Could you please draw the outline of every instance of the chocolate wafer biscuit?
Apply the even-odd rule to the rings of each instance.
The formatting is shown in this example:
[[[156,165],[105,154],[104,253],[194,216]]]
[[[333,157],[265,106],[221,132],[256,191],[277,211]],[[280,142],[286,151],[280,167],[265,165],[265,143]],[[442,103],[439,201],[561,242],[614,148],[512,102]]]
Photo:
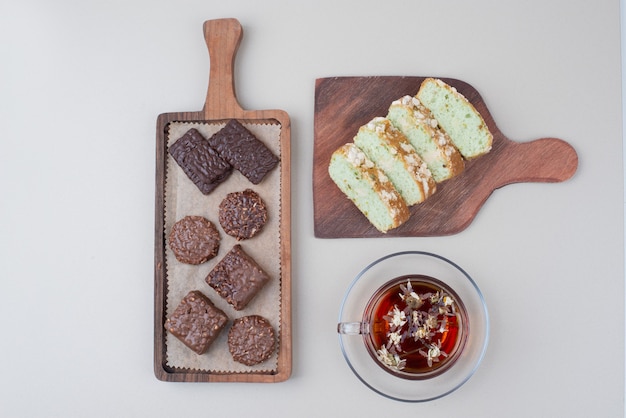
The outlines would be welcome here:
[[[232,166],[220,156],[216,150],[212,149],[207,140],[194,127],[187,132],[173,144],[169,147],[169,151],[172,156],[185,173],[199,189],[203,194],[207,195],[221,183],[228,178],[232,171]]]
[[[262,269],[252,257],[247,254],[239,244],[236,244],[215,266],[209,273],[205,280],[222,297],[237,310],[242,310],[254,297],[269,280],[269,277]]]
[[[219,155],[239,171],[254,184],[259,184],[263,179],[279,162],[279,158],[273,154],[271,150],[253,134],[240,123],[236,120],[232,119],[223,128],[208,139],[209,144],[219,153]]]

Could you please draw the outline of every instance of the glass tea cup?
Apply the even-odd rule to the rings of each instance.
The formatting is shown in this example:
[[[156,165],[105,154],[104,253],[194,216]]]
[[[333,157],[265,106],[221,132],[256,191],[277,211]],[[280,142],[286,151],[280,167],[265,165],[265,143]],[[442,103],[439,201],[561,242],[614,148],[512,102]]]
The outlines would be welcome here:
[[[341,351],[348,366],[358,379],[370,389],[387,398],[408,402],[425,402],[445,396],[465,384],[477,369],[485,354],[489,335],[489,319],[486,304],[476,282],[457,264],[439,255],[421,251],[403,251],[384,256],[366,266],[351,282],[341,303],[337,328]]]
[[[439,375],[451,367],[460,355],[467,340],[469,325],[466,311],[461,299],[452,289],[440,280],[424,275],[403,275],[387,282],[374,292],[367,304],[360,322],[339,322],[338,333],[348,335],[361,335],[367,351],[376,364],[395,376],[406,379],[427,379]]]

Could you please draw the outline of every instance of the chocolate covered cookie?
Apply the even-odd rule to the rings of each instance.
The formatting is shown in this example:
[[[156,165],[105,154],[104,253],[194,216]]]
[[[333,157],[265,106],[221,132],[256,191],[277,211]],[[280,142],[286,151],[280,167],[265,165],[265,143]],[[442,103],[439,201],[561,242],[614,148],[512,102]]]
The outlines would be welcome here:
[[[262,180],[279,162],[279,158],[273,154],[271,150],[253,134],[240,123],[236,120],[232,119],[223,128],[208,139],[210,146],[216,150],[220,156],[239,171],[254,184],[259,184]]]
[[[273,354],[276,344],[276,335],[274,329],[268,320],[258,315],[252,315],[239,318],[235,320],[228,334],[228,344],[229,350],[234,360],[245,365],[252,366],[260,363],[266,360]]]
[[[221,202],[219,208],[219,221],[221,226],[228,235],[235,237],[238,241],[248,239],[254,237],[263,227],[266,223],[268,218],[268,214],[266,206],[261,197],[254,191],[250,189],[243,190],[245,191],[229,193]]]
[[[209,273],[205,280],[215,291],[237,310],[243,310],[265,284],[269,281],[269,277],[256,262],[252,257],[247,254],[239,244],[236,244],[215,266]]]
[[[228,178],[232,171],[232,166],[219,155],[217,151],[213,149],[199,131],[192,128],[174,143],[169,148],[169,152],[177,163],[203,194],[207,195],[221,183]]]
[[[181,301],[170,317],[166,321],[165,328],[193,351],[200,355],[205,353],[227,323],[228,319],[227,315],[213,304],[206,296],[199,291],[195,290],[188,293]]]
[[[183,263],[196,265],[201,264],[216,256],[218,252],[221,238],[217,229],[214,224],[205,218],[200,216],[186,216],[174,224],[170,232],[168,240],[170,248],[177,260]]]

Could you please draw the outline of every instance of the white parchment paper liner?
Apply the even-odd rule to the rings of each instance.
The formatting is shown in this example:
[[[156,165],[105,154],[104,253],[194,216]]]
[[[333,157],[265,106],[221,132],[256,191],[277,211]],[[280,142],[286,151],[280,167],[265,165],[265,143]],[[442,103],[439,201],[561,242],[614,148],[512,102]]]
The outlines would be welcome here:
[[[165,202],[166,274],[167,281],[166,296],[166,314],[168,318],[184,296],[191,290],[199,290],[228,315],[230,321],[204,355],[197,355],[170,333],[166,331],[166,364],[171,367],[220,373],[276,372],[278,367],[278,344],[280,340],[281,263],[280,240],[280,163],[256,186],[235,169],[228,179],[207,195],[202,194],[169,154],[169,146],[191,129],[196,128],[206,139],[224,127],[225,123],[207,123],[173,122],[168,125],[167,141],[168,147],[166,169]],[[258,263],[271,279],[242,311],[237,311],[206,283],[205,278],[211,270],[237,243]],[[203,216],[215,224],[222,236],[218,255],[204,264],[193,266],[178,262],[167,244],[167,238],[174,223],[188,214]],[[272,324],[277,334],[277,349],[269,359],[257,366],[247,366],[234,361],[228,349],[227,334],[235,318],[254,314],[266,317]],[[219,223],[218,208],[220,203],[228,193],[244,190],[250,188],[259,194],[268,208],[268,221],[261,232],[251,239],[238,242],[223,231]],[[280,158],[280,124],[241,123]]]

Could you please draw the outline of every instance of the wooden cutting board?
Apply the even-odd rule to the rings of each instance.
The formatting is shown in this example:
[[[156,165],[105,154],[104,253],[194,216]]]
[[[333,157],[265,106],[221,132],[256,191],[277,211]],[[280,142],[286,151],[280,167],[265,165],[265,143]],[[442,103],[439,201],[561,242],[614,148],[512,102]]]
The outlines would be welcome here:
[[[512,183],[525,182],[561,182],[568,179],[575,173],[578,163],[577,152],[566,142],[557,138],[543,138],[528,142],[520,143],[507,138],[498,128],[479,93],[470,85],[460,80],[447,78],[440,78],[454,87],[468,99],[482,115],[494,136],[493,147],[490,153],[466,163],[466,169],[462,174],[438,185],[438,191],[424,202],[410,208],[411,217],[405,224],[384,234],[374,228],[350,200],[346,198],[330,178],[327,170],[332,152],[345,143],[351,142],[359,127],[377,116],[385,116],[391,102],[405,95],[415,95],[425,77],[382,76],[378,77],[338,77],[316,79],[315,91],[313,188],[314,196],[314,232],[316,237],[323,238],[379,237],[388,236],[441,236],[459,233],[470,224],[481,207],[494,190]]]
[[[234,70],[235,55],[243,35],[242,27],[236,19],[207,20],[203,25],[204,35],[210,55],[209,83],[204,107],[201,111],[166,113],[159,115],[157,121],[156,146],[155,283],[154,352],[154,368],[157,379],[167,381],[204,382],[277,382],[286,380],[290,376],[292,365],[291,309],[290,170],[290,120],[288,114],[281,110],[245,110],[239,104],[235,93]],[[280,125],[280,192],[280,208],[268,208],[274,215],[280,217],[278,234],[280,243],[276,243],[280,256],[280,276],[271,279],[280,281],[276,304],[279,310],[277,356],[277,366],[267,365],[268,371],[230,373],[225,371],[211,372],[190,368],[168,367],[165,324],[167,308],[168,282],[185,278],[169,277],[166,259],[166,234],[164,222],[168,208],[165,196],[168,158],[167,147],[168,125],[181,122],[204,123],[221,123],[235,118],[242,123]],[[211,289],[207,286],[200,291],[210,296]],[[254,242],[242,244],[242,246],[253,246]],[[218,187],[225,187],[227,180]],[[228,333],[228,327],[221,332]]]

